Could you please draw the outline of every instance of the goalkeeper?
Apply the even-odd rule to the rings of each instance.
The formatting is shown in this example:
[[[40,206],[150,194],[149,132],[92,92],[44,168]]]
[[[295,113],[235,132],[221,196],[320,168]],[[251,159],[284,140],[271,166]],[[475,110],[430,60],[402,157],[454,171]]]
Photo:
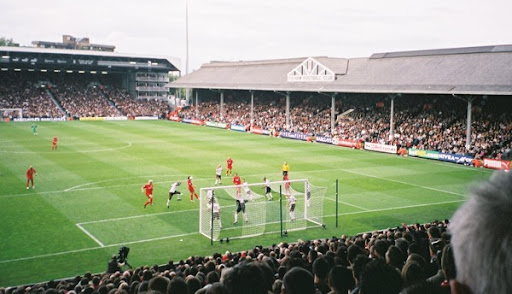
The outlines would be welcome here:
[[[237,224],[238,222],[238,215],[241,211],[242,212],[245,222],[248,222],[248,219],[245,210],[245,201],[243,197],[239,194],[238,193],[236,200],[236,209],[234,217],[234,224]]]

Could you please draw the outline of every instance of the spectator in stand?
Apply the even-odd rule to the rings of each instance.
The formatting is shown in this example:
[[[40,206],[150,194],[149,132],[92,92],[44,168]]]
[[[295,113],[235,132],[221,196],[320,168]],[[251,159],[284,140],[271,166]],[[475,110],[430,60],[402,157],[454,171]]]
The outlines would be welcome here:
[[[386,264],[384,260],[380,259],[375,259],[366,264],[360,276],[359,287],[359,293],[364,294],[395,294],[399,293],[402,287],[402,280],[400,274],[392,267]]]
[[[471,193],[471,197],[456,211],[451,221],[450,228],[457,272],[456,280],[451,280],[452,293],[470,293],[474,294],[487,293],[509,293],[512,288],[512,272],[509,267],[512,262],[511,250],[512,246],[512,240],[510,233],[512,229],[512,173],[496,172],[488,181],[478,187]]]
[[[310,272],[300,267],[293,267],[284,275],[282,287],[282,294],[315,294],[315,288],[313,276]]]

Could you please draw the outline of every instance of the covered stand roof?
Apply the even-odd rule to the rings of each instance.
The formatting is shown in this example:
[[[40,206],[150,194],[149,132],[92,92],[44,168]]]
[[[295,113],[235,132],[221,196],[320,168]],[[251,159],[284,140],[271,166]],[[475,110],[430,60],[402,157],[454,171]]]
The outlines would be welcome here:
[[[494,95],[512,95],[512,45],[490,46],[386,53],[374,54],[367,58],[353,58],[349,59],[324,57],[284,59],[262,61],[212,62],[204,65],[198,70],[167,85],[172,88],[225,89],[281,91],[367,93],[400,93],[445,94]]]

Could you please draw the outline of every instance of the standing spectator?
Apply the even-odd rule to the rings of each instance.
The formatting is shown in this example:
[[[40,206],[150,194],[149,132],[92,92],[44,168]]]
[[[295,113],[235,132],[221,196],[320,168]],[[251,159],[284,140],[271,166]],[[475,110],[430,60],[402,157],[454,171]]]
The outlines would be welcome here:
[[[511,236],[512,226],[512,173],[502,172],[496,172],[488,181],[474,190],[469,200],[456,211],[453,217],[449,228],[452,235],[451,243],[453,247],[456,266],[457,270],[456,279],[451,281],[452,293],[471,293],[475,294],[488,293],[510,293],[512,286],[512,272],[509,267],[512,262],[512,240]]]
[[[33,179],[34,175],[37,175],[37,173],[33,167],[32,164],[26,172],[26,179],[27,177],[26,185],[26,189],[29,189],[29,183],[31,183],[32,190],[33,189],[35,188],[34,184],[34,180]]]

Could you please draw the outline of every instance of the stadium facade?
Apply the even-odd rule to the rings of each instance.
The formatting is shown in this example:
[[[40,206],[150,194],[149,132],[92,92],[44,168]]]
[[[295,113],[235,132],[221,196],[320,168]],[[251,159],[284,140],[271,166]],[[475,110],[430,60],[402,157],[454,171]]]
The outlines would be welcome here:
[[[166,85],[169,81],[169,72],[173,72],[180,76],[180,61],[176,58],[157,56],[126,54],[114,52],[83,50],[55,49],[27,47],[0,47],[0,71],[32,72],[41,73],[83,74],[88,75],[113,75],[120,76],[123,81],[123,85],[132,96],[141,99],[168,99],[169,91]]]

